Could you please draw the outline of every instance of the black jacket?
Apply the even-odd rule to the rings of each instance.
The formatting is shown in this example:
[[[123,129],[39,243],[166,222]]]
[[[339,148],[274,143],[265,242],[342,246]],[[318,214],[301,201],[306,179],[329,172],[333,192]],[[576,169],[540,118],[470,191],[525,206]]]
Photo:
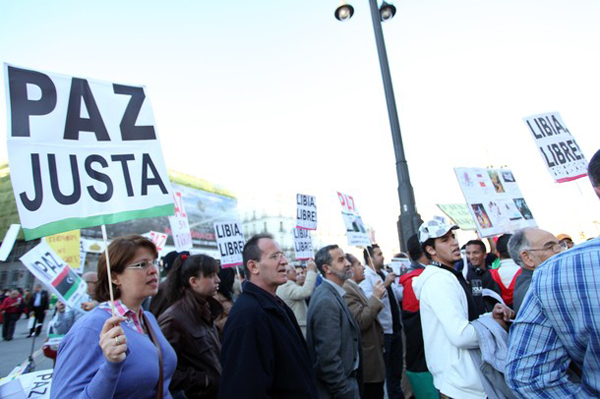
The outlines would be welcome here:
[[[222,374],[219,398],[254,398],[258,399],[271,398],[316,398],[317,396],[313,370],[304,338],[292,311],[282,300],[250,282],[246,282],[243,287],[243,291],[235,303],[225,324],[224,337],[221,355]]]

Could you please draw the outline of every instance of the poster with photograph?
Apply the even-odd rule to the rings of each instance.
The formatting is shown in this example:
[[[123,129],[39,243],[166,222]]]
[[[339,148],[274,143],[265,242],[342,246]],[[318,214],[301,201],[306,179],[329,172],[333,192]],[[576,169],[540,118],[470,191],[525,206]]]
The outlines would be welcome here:
[[[342,217],[345,225],[348,245],[353,246],[365,247],[371,245],[371,241],[369,233],[362,220],[356,208],[354,200],[352,196],[338,192],[338,198],[342,207]]]
[[[455,168],[455,173],[473,219],[481,237],[489,237],[513,231],[520,228],[537,226],[532,213],[517,184],[517,180],[510,169],[460,168]]]

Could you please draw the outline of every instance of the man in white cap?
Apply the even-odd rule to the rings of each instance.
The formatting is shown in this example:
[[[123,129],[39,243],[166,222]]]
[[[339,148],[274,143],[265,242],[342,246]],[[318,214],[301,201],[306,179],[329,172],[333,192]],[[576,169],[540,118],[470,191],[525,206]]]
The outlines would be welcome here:
[[[453,264],[461,258],[459,246],[453,231],[459,228],[455,225],[447,224],[443,218],[437,218],[424,223],[419,229],[419,240],[426,255],[431,261],[429,266],[417,277],[413,280],[413,288],[416,296],[420,303],[421,320],[426,360],[429,369],[433,376],[435,387],[441,392],[441,398],[483,399],[487,396],[479,376],[479,372],[468,351],[479,346],[477,331],[470,323],[478,317],[470,288],[461,273],[454,270]],[[507,329],[506,322],[515,314],[508,307],[497,304],[492,314],[493,319]]]

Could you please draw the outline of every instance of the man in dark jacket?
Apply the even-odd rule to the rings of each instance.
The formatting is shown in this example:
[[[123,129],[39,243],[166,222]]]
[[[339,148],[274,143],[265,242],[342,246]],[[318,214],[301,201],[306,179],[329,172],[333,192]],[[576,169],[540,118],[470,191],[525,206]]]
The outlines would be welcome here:
[[[324,279],[323,283],[317,288],[312,296],[308,310],[307,323],[307,343],[316,372],[319,398],[354,399],[360,399],[362,388],[362,348],[360,328],[349,309],[343,297],[347,295],[342,284],[352,275],[351,264],[346,258],[343,250],[336,245],[330,245],[320,249],[315,256],[315,262]]]
[[[286,266],[288,262],[278,243],[268,234],[259,234],[252,237],[244,246],[243,255],[244,268],[249,279],[243,286],[243,291],[233,306],[225,326],[223,344],[221,353],[222,375],[219,397],[224,399],[233,398],[317,398],[314,375],[305,340],[292,311],[282,300],[275,295],[277,287],[287,282]]]
[[[35,332],[36,337],[40,335],[45,316],[46,311],[49,306],[49,296],[47,291],[43,290],[41,285],[37,284],[28,304],[28,308],[34,313],[35,319],[33,325],[30,330],[28,337],[32,337]]]

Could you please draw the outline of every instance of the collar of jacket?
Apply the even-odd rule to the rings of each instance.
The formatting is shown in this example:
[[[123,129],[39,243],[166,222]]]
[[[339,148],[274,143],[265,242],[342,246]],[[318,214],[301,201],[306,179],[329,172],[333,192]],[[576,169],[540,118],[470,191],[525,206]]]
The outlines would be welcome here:
[[[190,313],[199,317],[204,321],[210,324],[217,318],[222,311],[222,307],[218,301],[211,297],[203,298],[198,295],[191,289],[186,289],[182,298],[182,302],[186,307],[190,309]]]
[[[243,287],[243,293],[251,296],[255,298],[259,303],[262,308],[266,310],[273,310],[282,315],[284,315],[284,310],[282,307],[284,304],[281,299],[281,306],[277,300],[278,298],[270,293],[247,280]]]

